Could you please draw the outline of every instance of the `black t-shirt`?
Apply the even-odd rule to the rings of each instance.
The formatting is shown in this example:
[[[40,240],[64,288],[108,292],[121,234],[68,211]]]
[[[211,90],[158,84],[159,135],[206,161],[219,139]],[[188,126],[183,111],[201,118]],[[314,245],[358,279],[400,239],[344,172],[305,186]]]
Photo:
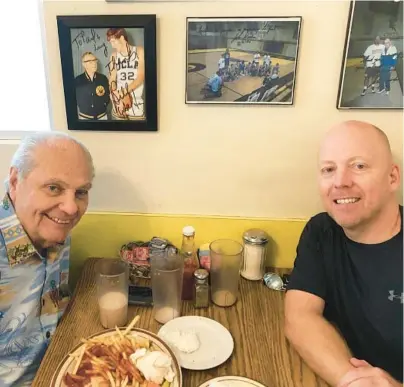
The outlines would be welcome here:
[[[377,244],[365,244],[354,242],[347,237],[340,226],[326,213],[319,214],[310,219],[303,231],[297,249],[297,255],[287,290],[295,289],[305,291],[318,296],[325,301],[324,316],[338,327],[355,357],[366,360],[372,365],[383,369],[399,381],[403,382],[403,209],[400,205],[401,219],[401,231],[388,241]]]
[[[108,80],[106,76],[100,73],[96,72],[92,81],[85,72],[75,78],[76,94],[77,104],[80,112],[87,118],[97,119],[101,115],[106,115],[107,107],[110,101],[110,94]]]

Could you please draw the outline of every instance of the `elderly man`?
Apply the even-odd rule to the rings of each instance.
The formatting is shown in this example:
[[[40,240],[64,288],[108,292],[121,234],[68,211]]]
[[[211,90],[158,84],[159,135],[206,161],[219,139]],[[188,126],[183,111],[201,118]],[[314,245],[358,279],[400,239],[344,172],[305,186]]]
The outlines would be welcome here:
[[[403,371],[403,256],[402,206],[398,204],[396,195],[400,182],[399,168],[393,161],[388,139],[380,129],[363,122],[349,121],[332,127],[321,146],[319,165],[319,182],[321,197],[326,211],[311,218],[303,230],[297,249],[297,256],[285,299],[285,328],[286,336],[308,365],[332,386],[345,387],[393,387],[402,385]]]
[[[98,59],[92,52],[85,52],[82,56],[82,63],[84,70],[84,72],[75,78],[76,95],[79,119],[84,120],[92,119],[101,120],[107,120],[107,109],[110,102],[110,95],[109,82],[107,77],[101,73],[97,71],[98,67]]]
[[[396,47],[392,44],[391,40],[387,38],[385,42],[384,48],[382,52],[381,59],[380,76],[379,89],[378,93],[383,93],[384,91],[386,95],[389,95],[390,89],[390,85],[391,71],[395,68],[397,64],[398,54]]]
[[[87,149],[75,139],[61,133],[50,132],[27,137],[23,139],[12,160],[7,185],[7,190],[0,205],[0,386],[30,386],[52,336],[69,300],[69,294],[67,290],[70,243],[69,233],[78,222],[86,210],[88,203],[88,195],[94,175],[92,159]]]

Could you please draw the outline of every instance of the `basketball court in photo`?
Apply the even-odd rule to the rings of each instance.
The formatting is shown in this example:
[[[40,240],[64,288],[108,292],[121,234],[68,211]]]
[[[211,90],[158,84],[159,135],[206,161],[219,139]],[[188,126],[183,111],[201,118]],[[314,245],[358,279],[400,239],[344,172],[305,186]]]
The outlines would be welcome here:
[[[226,51],[226,47],[217,49],[193,50],[188,51],[187,98],[188,101],[204,101],[204,97],[201,91],[206,84],[208,80],[218,69],[218,62],[222,54]],[[264,76],[259,76],[241,75],[236,79],[223,84],[221,97],[212,98],[208,100],[222,102],[231,102],[249,94],[262,87]],[[279,79],[289,74],[294,75],[285,84],[273,91],[276,95],[270,102],[282,102],[286,100],[291,100],[294,76],[295,61],[290,59],[278,58],[270,52],[272,64],[274,67],[278,62],[280,66]],[[254,53],[235,49],[230,49],[230,64],[238,62],[244,60],[246,64],[253,61]],[[260,65],[263,65],[263,57],[264,53],[261,52]]]

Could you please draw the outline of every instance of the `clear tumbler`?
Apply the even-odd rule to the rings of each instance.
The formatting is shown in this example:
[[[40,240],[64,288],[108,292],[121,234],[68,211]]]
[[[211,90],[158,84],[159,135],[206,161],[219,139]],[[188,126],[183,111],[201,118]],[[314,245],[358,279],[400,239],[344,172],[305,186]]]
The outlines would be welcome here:
[[[216,305],[224,307],[233,305],[237,301],[241,264],[242,260],[243,246],[236,241],[225,239],[213,241],[210,245],[211,266],[210,270],[211,280],[211,296],[212,300]]]
[[[103,259],[97,263],[96,268],[97,288],[99,308],[101,324],[105,328],[113,328],[116,326],[121,327],[126,325],[128,317],[128,282],[129,274],[128,265],[120,259]]]
[[[168,254],[164,252],[162,253],[154,254],[150,257],[153,301],[154,309],[153,311],[154,317],[159,323],[163,324],[181,315],[181,298],[184,262],[182,258],[176,254]]]

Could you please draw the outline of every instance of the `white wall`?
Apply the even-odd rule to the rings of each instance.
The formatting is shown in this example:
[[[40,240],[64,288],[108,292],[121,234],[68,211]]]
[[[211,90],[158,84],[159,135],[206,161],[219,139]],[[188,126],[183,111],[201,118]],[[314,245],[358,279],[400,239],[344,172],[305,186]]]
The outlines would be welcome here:
[[[315,184],[316,152],[321,137],[329,125],[344,119],[360,119],[372,122],[385,130],[391,141],[394,154],[402,165],[402,137],[403,119],[401,111],[339,111],[335,109],[349,6],[348,1],[278,1],[256,1],[215,2],[214,6],[201,2],[153,2],[108,4],[102,1],[45,1],[45,12],[54,126],[60,130],[67,130],[56,20],[57,14],[137,14],[156,13],[158,18],[158,71],[159,133],[134,133],[69,132],[85,143],[93,154],[97,170],[97,176],[91,200],[91,209],[151,213],[210,214],[280,218],[289,217],[307,217],[321,209]],[[184,101],[185,87],[185,57],[186,17],[233,16],[290,16],[303,16],[295,96],[295,107],[186,105]],[[16,145],[0,144],[0,177],[7,173],[9,160]]]

